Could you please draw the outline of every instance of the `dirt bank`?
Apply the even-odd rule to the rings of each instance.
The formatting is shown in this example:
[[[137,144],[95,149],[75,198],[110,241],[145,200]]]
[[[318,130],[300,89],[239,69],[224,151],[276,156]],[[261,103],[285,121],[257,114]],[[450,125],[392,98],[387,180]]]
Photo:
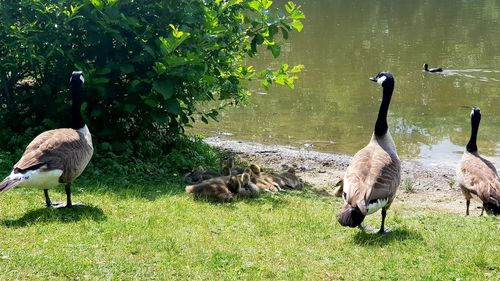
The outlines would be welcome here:
[[[325,153],[302,149],[272,145],[268,145],[223,139],[218,137],[204,139],[210,145],[230,151],[238,156],[244,161],[258,164],[265,168],[281,172],[287,165],[296,167],[299,176],[313,187],[328,196],[332,194],[335,184],[342,176],[352,157],[348,155]],[[405,205],[405,209],[417,213],[421,210],[443,211],[461,214],[465,214],[465,200],[455,182],[455,172],[454,167],[445,166],[435,167],[425,166],[415,161],[402,161],[402,182],[395,201],[393,205]],[[480,204],[476,202],[471,202],[471,215],[480,214]]]

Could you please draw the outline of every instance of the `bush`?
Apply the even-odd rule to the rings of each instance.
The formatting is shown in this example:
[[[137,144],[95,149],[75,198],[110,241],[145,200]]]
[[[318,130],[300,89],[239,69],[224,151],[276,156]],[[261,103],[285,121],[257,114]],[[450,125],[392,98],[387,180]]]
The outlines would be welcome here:
[[[125,154],[115,154],[112,152],[107,152],[97,151],[93,158],[99,158],[99,161],[91,161],[80,181],[84,183],[87,181],[95,182],[110,183],[117,185],[135,184],[140,183],[164,182],[168,180],[174,181],[178,180],[183,181],[183,176],[195,167],[201,166],[207,169],[214,170],[221,170],[221,165],[222,159],[226,156],[224,152],[210,146],[197,137],[191,138],[183,136],[176,137],[176,144],[167,155],[160,154],[146,159],[135,158]],[[3,162],[9,162],[0,160],[0,168],[3,168]]]
[[[247,80],[260,79],[263,88],[275,83],[292,86],[302,66],[288,67],[285,63],[278,69],[257,71],[251,66],[245,66],[245,58],[256,54],[260,46],[264,46],[277,58],[280,54],[279,37],[287,40],[289,31],[302,29],[303,12],[292,1],[285,4],[285,10],[271,10],[272,1],[264,0],[245,1],[241,0],[159,0],[128,1],[108,0],[82,0],[69,2],[61,0],[26,0],[12,1],[0,0],[0,86],[1,90],[0,101],[0,148],[11,151],[26,145],[33,136],[45,129],[69,126],[69,96],[67,92],[67,82],[72,69],[83,70],[86,80],[83,110],[93,134],[96,147],[103,155],[108,152],[134,156],[152,156],[169,150],[186,126],[198,119],[206,123],[210,119],[217,120],[219,110],[228,105],[240,104],[248,99]],[[215,101],[208,109],[200,110],[200,104],[209,101]]]

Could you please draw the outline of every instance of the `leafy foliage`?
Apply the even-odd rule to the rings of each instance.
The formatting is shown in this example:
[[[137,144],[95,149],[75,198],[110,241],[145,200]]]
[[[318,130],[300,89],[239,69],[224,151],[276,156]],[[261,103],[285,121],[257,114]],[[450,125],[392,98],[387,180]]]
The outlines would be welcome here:
[[[69,73],[75,69],[83,70],[86,78],[84,112],[94,136],[97,150],[148,156],[170,148],[178,135],[183,133],[185,127],[199,118],[205,123],[210,119],[217,120],[219,109],[246,101],[248,97],[247,81],[259,79],[264,87],[276,83],[292,87],[301,66],[290,67],[285,64],[278,69],[257,70],[244,64],[246,56],[255,56],[261,45],[268,49],[277,58],[280,54],[280,38],[287,39],[291,30],[301,31],[304,16],[299,7],[289,1],[282,10],[271,9],[273,1],[265,0],[246,1],[242,0],[187,0],[183,1],[169,0],[120,1],[112,0],[83,0],[75,1],[51,0],[47,1],[31,0],[10,1],[0,0],[0,84],[1,124],[0,147],[10,150],[26,144],[25,138],[12,137],[27,134],[28,139],[45,128],[64,127],[69,125],[69,96],[66,92]],[[209,106],[199,106],[212,101]]]

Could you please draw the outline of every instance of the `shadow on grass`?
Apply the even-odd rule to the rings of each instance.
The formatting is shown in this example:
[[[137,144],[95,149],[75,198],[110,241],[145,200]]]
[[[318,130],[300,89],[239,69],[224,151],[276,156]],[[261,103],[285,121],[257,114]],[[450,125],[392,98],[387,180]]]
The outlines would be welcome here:
[[[58,209],[48,208],[45,207],[29,211],[20,218],[12,220],[2,220],[1,224],[6,227],[11,228],[17,228],[24,227],[39,223],[56,222],[60,222],[65,223],[79,221],[83,219],[88,219],[96,221],[101,221],[106,220],[106,216],[100,208],[92,206],[80,206],[70,209],[62,208]]]
[[[239,201],[247,203],[245,204],[254,205],[268,205],[270,204],[273,209],[275,209],[283,207],[289,204],[289,203],[288,199],[284,196],[286,194],[282,194],[279,193],[275,194],[264,194],[257,198],[240,198],[236,200]]]
[[[266,194],[256,198],[247,198],[249,197],[241,198],[236,198],[230,202],[219,202],[203,198],[191,198],[196,202],[204,204],[210,204],[219,206],[223,208],[226,208],[231,210],[236,208],[236,204],[239,202],[244,202],[245,204],[252,205],[262,206],[269,205],[273,209],[277,209],[285,206],[289,203],[287,199],[277,194]]]
[[[420,233],[404,228],[399,229],[395,229],[387,233],[383,234],[374,233],[362,231],[361,230],[353,237],[354,243],[363,246],[373,246],[378,247],[387,245],[393,242],[411,240],[422,241],[423,239]]]
[[[174,196],[184,194],[186,185],[180,180],[174,179],[167,179],[163,182],[159,181],[139,181],[135,182],[124,180],[117,180],[114,182],[106,180],[107,181],[97,181],[93,182],[86,181],[78,186],[86,192],[97,194],[112,194],[124,198],[142,198],[153,201],[160,197],[167,195],[168,196]]]

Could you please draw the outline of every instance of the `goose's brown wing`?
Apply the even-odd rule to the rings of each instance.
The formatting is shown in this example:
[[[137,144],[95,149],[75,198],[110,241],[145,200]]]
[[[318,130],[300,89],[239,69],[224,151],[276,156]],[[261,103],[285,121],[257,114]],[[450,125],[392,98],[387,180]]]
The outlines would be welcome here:
[[[27,147],[23,155],[14,167],[14,170],[21,171],[33,169],[49,170],[58,169],[64,170],[61,179],[62,182],[70,182],[79,176],[88,163],[93,153],[93,148],[86,140],[83,134],[73,129],[57,129],[44,132],[36,137]]]
[[[457,173],[458,183],[469,192],[476,195],[484,202],[496,203],[500,202],[500,179],[495,168],[491,162],[476,154],[465,152],[457,168]]]
[[[346,178],[349,184],[348,192],[346,195],[346,201],[352,206],[358,206],[362,212],[366,214],[368,205],[370,201],[379,199],[388,198],[390,202],[393,199],[400,181],[400,162],[397,156],[390,154],[381,147],[371,142],[369,145],[361,150],[354,156],[352,161],[346,172]]]

